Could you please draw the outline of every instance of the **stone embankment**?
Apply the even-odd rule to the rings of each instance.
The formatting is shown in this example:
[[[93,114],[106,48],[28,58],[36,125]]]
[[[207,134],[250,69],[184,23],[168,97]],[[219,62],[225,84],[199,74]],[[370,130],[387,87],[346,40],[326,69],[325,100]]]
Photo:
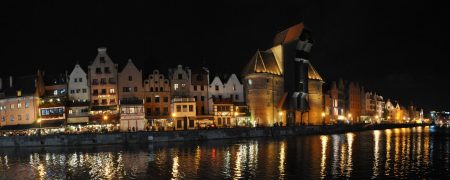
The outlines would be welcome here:
[[[240,128],[222,129],[206,130],[184,131],[156,132],[142,132],[120,133],[98,134],[81,134],[59,135],[35,136],[26,136],[0,137],[0,148],[7,147],[28,147],[51,146],[72,146],[95,145],[122,144],[143,144],[163,142],[188,141],[195,141],[238,138],[278,137],[303,135],[326,134],[335,134],[349,132],[353,132],[369,130],[376,130],[407,127],[424,126],[426,125],[396,124],[365,125],[359,125],[316,126],[283,127],[261,128]]]

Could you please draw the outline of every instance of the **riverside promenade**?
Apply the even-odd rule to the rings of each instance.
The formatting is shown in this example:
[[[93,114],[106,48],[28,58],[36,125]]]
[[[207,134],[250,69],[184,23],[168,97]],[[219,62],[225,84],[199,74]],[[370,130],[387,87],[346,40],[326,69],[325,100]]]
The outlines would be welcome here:
[[[269,138],[271,137],[276,138],[280,137],[306,135],[323,134],[337,134],[341,133],[362,131],[369,130],[376,130],[422,126],[428,126],[425,124],[389,124],[369,125],[359,124],[357,125],[344,125],[322,126],[309,126],[287,127],[246,128],[235,128],[223,129],[201,130],[178,131],[160,132],[134,132],[95,134],[74,134],[35,136],[22,136],[0,137],[0,148],[9,147],[33,147],[56,146],[82,146],[86,145],[133,144],[145,144],[163,142],[190,141],[198,141],[224,139],[255,138],[265,137]]]

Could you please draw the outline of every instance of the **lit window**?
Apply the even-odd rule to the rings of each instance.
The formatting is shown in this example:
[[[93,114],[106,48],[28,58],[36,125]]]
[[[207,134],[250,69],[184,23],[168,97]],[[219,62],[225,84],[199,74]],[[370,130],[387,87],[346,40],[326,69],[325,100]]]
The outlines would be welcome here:
[[[22,106],[23,105],[19,102],[17,105],[17,108],[21,108]]]
[[[116,89],[112,88],[109,90],[110,94],[115,94],[115,90]]]
[[[10,109],[14,109],[15,107],[15,105],[14,104],[10,104]]]
[[[73,110],[69,110],[69,114],[73,114]]]
[[[250,78],[248,81],[249,86],[250,85],[252,85],[252,80]]]
[[[178,84],[174,84],[174,90],[176,90],[180,87],[179,86]]]
[[[56,96],[58,95],[58,90],[54,90],[53,94]]]
[[[18,119],[19,121],[22,120],[22,116],[20,115],[18,115]]]
[[[182,87],[185,87],[186,85],[187,84],[182,84]]]
[[[18,91],[17,92],[17,96],[20,97],[22,96],[22,91],[20,90]]]

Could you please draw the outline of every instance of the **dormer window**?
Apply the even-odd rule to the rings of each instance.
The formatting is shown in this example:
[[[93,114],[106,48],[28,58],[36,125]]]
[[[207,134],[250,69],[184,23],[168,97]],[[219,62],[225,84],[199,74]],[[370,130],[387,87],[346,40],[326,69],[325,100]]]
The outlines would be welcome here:
[[[20,90],[17,91],[17,96],[20,97],[22,96],[22,91]]]

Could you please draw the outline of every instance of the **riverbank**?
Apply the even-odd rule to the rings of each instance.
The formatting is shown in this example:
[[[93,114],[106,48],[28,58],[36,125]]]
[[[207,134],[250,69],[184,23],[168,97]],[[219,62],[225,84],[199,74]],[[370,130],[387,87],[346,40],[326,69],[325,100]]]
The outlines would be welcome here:
[[[122,133],[100,134],[81,134],[59,135],[37,136],[26,136],[4,137],[0,137],[0,147],[23,147],[58,146],[73,146],[96,145],[121,144],[143,144],[163,142],[188,141],[200,141],[205,140],[228,139],[247,138],[270,137],[277,137],[322,134],[337,134],[341,133],[362,131],[369,130],[377,130],[421,126],[425,126],[427,125],[404,124],[393,124],[365,125],[361,124],[359,125],[316,126],[284,127],[260,128],[242,128],[222,129],[206,130],[184,131],[158,132],[142,132]]]

